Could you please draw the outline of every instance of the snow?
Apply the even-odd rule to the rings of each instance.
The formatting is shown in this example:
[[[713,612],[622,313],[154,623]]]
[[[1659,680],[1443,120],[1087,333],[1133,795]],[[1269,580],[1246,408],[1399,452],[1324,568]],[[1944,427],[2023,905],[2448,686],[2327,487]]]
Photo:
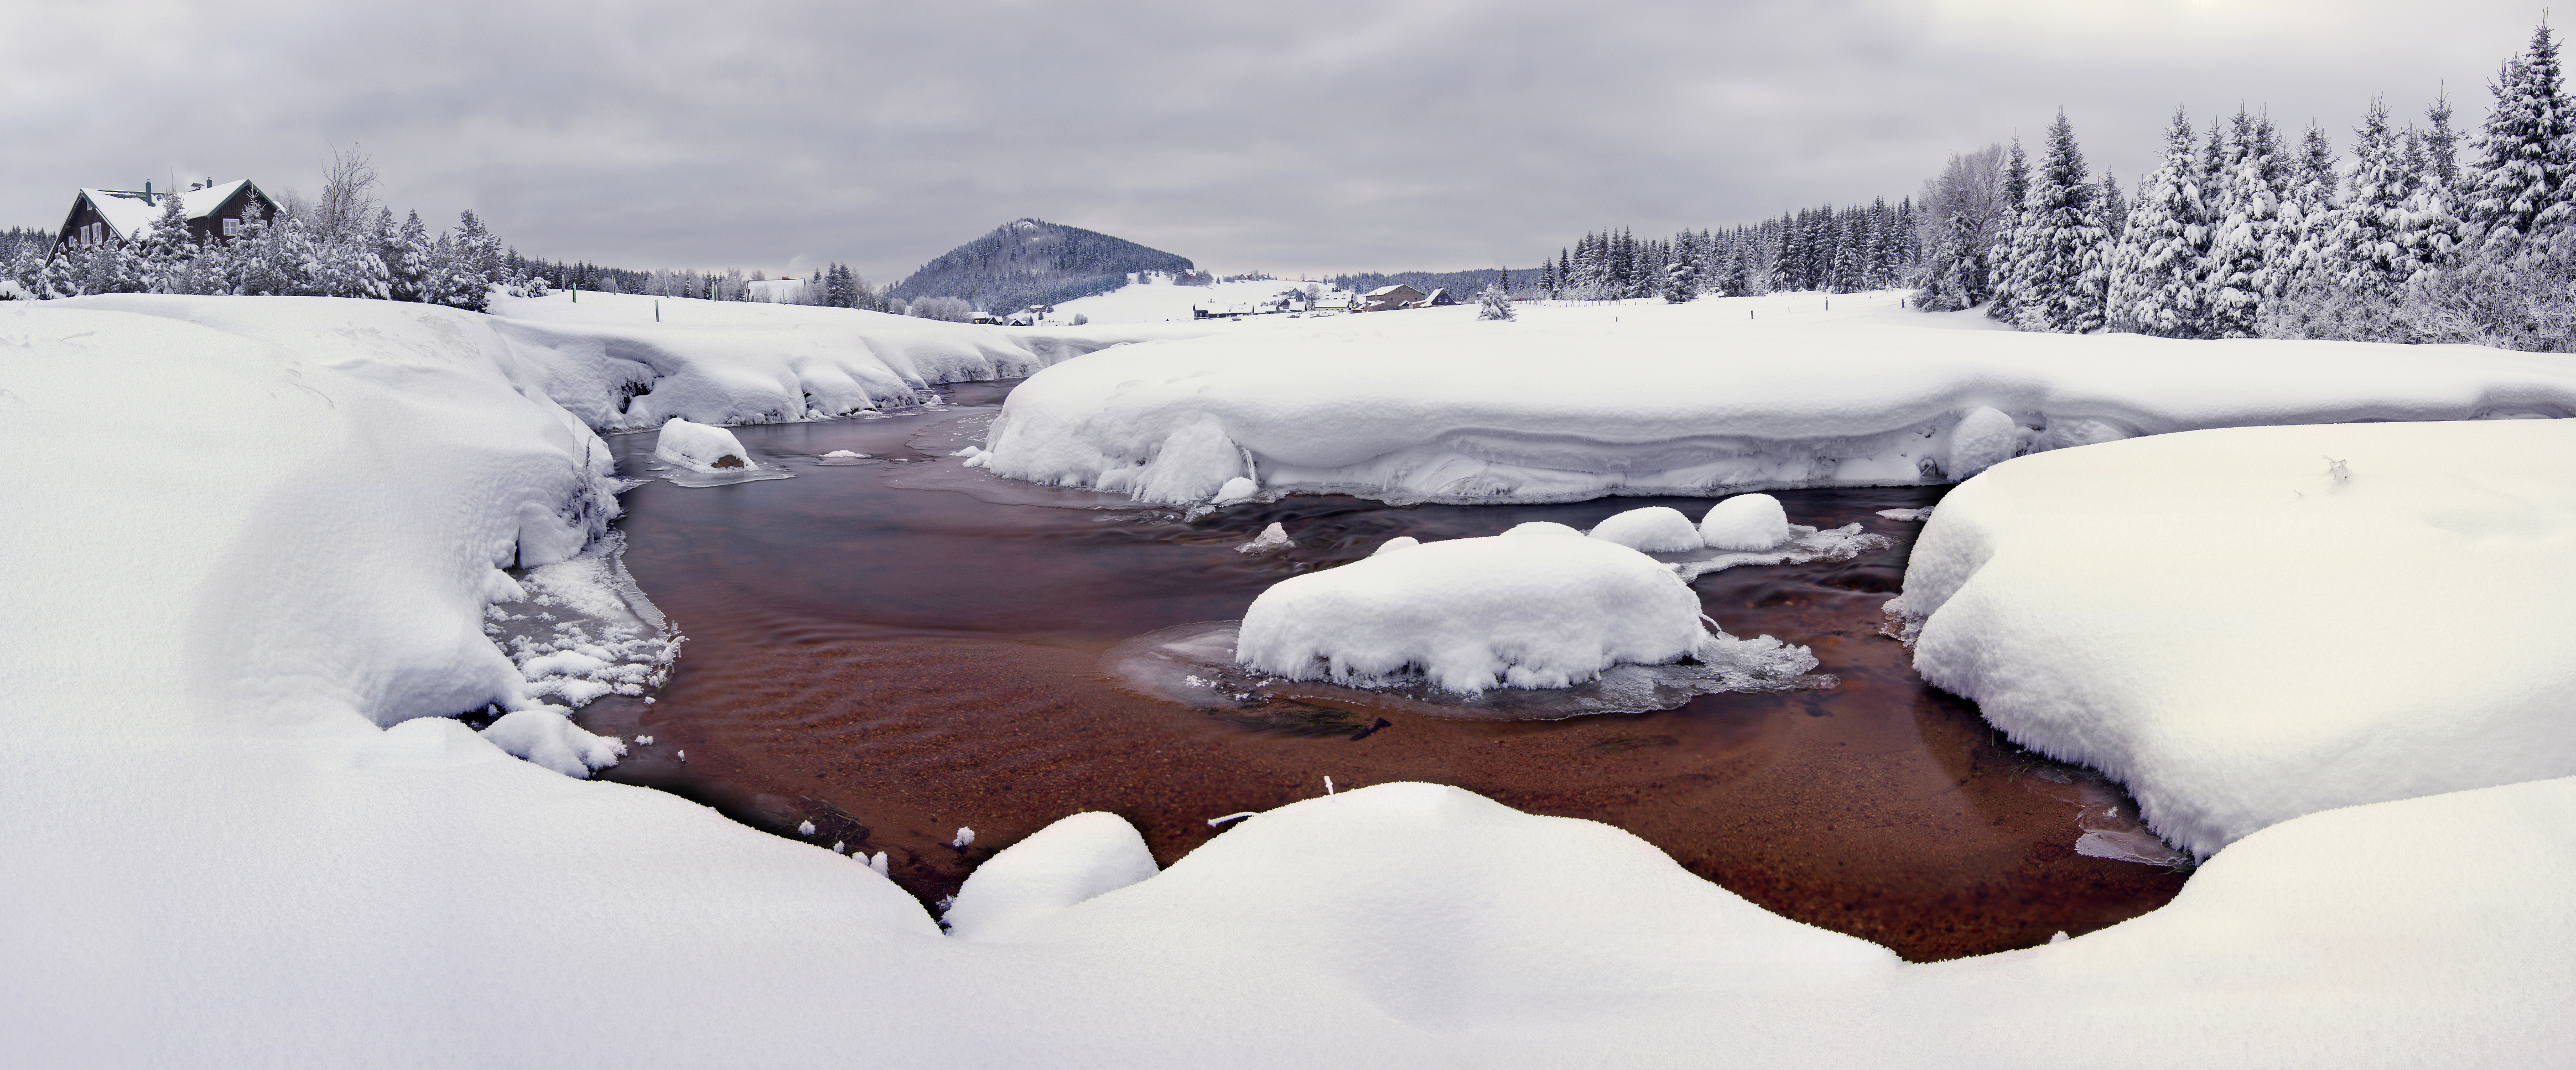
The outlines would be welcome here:
[[[1699,549],[1703,546],[1698,527],[1679,511],[1671,508],[1658,506],[1626,511],[1605,519],[1588,532],[1588,536],[1646,552],[1673,552]]]
[[[1920,627],[1914,664],[1934,684],[1974,699],[1989,720],[2023,746],[2107,772],[2135,794],[2151,827],[2173,843],[2205,855],[2283,821],[2329,809],[2576,773],[2576,661],[2566,651],[2576,609],[2576,420],[2330,425],[2200,431],[2019,458],[1962,485],[1944,500],[1914,549],[1903,595],[1890,611]]]
[[[557,774],[449,717],[489,705],[556,718],[486,627],[489,609],[601,608],[622,594],[542,577],[594,548],[617,486],[593,430],[626,418],[561,328],[390,302],[133,296],[0,305],[0,456],[45,458],[0,481],[0,831],[0,1032],[26,1066],[951,1065],[1150,1066],[1686,1065],[1715,1052],[1759,1066],[2549,1066],[2576,1060],[2576,917],[2558,907],[2576,874],[2576,780],[2537,767],[2564,739],[2531,713],[2565,692],[2567,423],[2325,425],[2166,436],[2009,460],[1954,491],[1926,529],[1907,597],[1926,604],[1920,657],[1968,687],[1981,657],[2067,668],[2033,687],[2147,719],[2087,722],[2224,796],[2260,779],[2296,794],[2319,767],[2297,741],[2353,726],[2353,761],[2431,792],[2481,777],[2546,779],[2275,817],[2203,863],[2174,903],[2133,921],[2028,950],[1928,966],[1764,911],[1614,827],[1523,813],[1455,787],[1398,783],[1343,788],[1237,821],[1162,872],[1107,891],[1120,851],[1059,836],[999,845],[953,936],[883,876],[891,865],[752,830],[675,795]],[[930,326],[919,350],[830,350],[831,360],[924,368],[1003,334]],[[671,342],[670,378],[786,364],[702,338]],[[2211,771],[2204,740],[2233,719],[2251,762]],[[726,423],[724,394],[652,416]],[[2497,725],[2518,717],[2530,744],[2498,769]],[[2440,349],[2467,381],[2507,358]],[[1440,554],[1434,541],[1343,568]],[[2334,389],[2373,390],[2374,357]],[[1628,553],[1565,531],[1553,543]],[[1999,691],[1986,708],[2041,710]]]
[[[1286,535],[1283,524],[1274,522],[1264,528],[1254,539],[1235,547],[1238,553],[1253,554],[1264,553],[1291,548],[1296,544]]]
[[[955,937],[974,940],[1002,940],[1015,930],[1025,930],[1048,915],[1155,876],[1160,871],[1141,835],[1127,822],[1111,813],[1085,812],[1059,819],[974,870],[942,919]]]
[[[749,453],[731,432],[719,427],[694,423],[676,416],[664,423],[657,439],[654,455],[661,462],[710,473],[722,468],[750,468]]]
[[[591,771],[612,765],[627,752],[623,741],[615,737],[599,737],[571,723],[559,709],[546,708],[516,710],[499,717],[479,734],[503,751],[566,776],[587,777]]]
[[[1448,691],[1475,696],[1490,687],[1561,688],[1588,681],[1617,663],[1664,664],[1690,656],[1706,640],[1697,596],[1665,566],[1637,551],[1548,522],[1531,522],[1497,536],[1439,541],[1284,580],[1260,594],[1245,612],[1236,659],[1249,668],[1293,680],[1324,679],[1363,686],[1390,683],[1415,672]]]
[[[536,298],[495,298],[490,323],[536,375],[535,385],[595,429],[620,430],[659,427],[673,416],[708,425],[800,421],[923,404],[936,384],[1023,376],[1066,358],[1141,338],[1188,332],[1180,328],[1001,328],[952,324],[871,311],[772,303],[562,292]]]
[[[1088,325],[1099,326],[1192,321],[1197,306],[1252,306],[1290,290],[1300,290],[1310,285],[1329,288],[1329,284],[1299,280],[1251,280],[1214,283],[1202,286],[1180,286],[1159,275],[1146,283],[1132,283],[1109,293],[1061,302],[1046,318],[1061,323],[1078,314],[1087,317]],[[1259,317],[1266,320],[1286,319],[1285,314]]]
[[[1266,493],[1342,491],[1399,502],[1566,501],[1612,494],[1720,495],[1767,488],[1948,482],[2018,454],[2201,428],[2385,420],[2414,421],[2576,415],[2576,361],[2559,354],[2516,354],[2472,347],[2249,340],[2210,343],[2127,335],[2048,335],[1972,329],[1957,317],[1897,310],[1895,293],[1834,295],[1830,312],[1816,294],[1582,307],[1527,307],[1514,323],[1477,322],[1470,307],[1234,322],[1188,338],[1146,340],[1045,369],[1014,392],[991,433],[987,471],[1036,483],[1084,486],[1170,504],[1205,502],[1232,478],[1254,479]]]
[[[131,238],[154,223],[163,212],[156,195],[154,203],[146,203],[142,196],[106,190],[83,188],[78,192],[85,194],[116,237]],[[183,214],[190,219],[200,218],[216,210],[248,180],[236,180],[207,188],[179,193]]]
[[[1776,498],[1766,494],[1743,494],[1718,502],[1706,512],[1698,528],[1701,541],[1710,548],[1735,551],[1759,551],[1769,549],[1787,541],[1791,535],[1784,508]]]

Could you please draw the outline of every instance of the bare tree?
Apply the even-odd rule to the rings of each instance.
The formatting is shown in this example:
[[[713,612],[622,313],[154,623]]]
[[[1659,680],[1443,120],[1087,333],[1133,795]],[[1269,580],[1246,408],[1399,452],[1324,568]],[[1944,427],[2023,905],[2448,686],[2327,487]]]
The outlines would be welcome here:
[[[345,151],[334,148],[331,161],[325,170],[320,198],[305,215],[317,239],[327,243],[336,241],[362,227],[373,215],[377,206],[373,191],[380,181],[368,154],[359,146],[354,145]]]
[[[1951,157],[1940,177],[1927,181],[1917,204],[1916,221],[1924,254],[1918,306],[1932,311],[1971,307],[1985,300],[1992,290],[1990,253],[2005,223],[2008,205],[2004,187],[2004,151],[1999,144]]]

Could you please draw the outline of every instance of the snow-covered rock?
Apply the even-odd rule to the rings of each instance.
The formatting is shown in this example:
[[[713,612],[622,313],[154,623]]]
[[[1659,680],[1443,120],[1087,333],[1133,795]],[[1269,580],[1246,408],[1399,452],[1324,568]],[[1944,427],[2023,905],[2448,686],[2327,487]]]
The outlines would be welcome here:
[[[1178,505],[1204,501],[1230,478],[1255,477],[1268,492],[1341,491],[1399,501],[1568,501],[1609,494],[1715,495],[1762,488],[1947,482],[2019,454],[2184,430],[2228,426],[2576,415],[2576,370],[2563,357],[2466,347],[2248,340],[2211,343],[2127,335],[2059,335],[1941,329],[1945,318],[1895,309],[1893,295],[1852,295],[1821,316],[1810,295],[1698,300],[1685,305],[1526,309],[1512,332],[1482,330],[1468,307],[1245,324],[1193,338],[1142,341],[1045,368],[1012,394],[992,431],[987,471],[1038,483],[1085,486]],[[1804,299],[1797,315],[1772,315],[1772,306]]]
[[[1789,540],[1793,535],[1782,504],[1770,494],[1742,494],[1719,502],[1709,509],[1698,526],[1698,533],[1703,544],[1710,549],[1733,551],[1758,551],[1771,549]]]
[[[752,467],[748,453],[733,433],[723,428],[695,423],[675,416],[664,422],[657,439],[654,455],[661,462],[702,472],[713,472],[723,469],[742,469]]]
[[[567,776],[586,777],[594,770],[614,765],[627,751],[622,739],[598,736],[571,723],[557,708],[536,708],[506,713],[480,732],[483,737],[510,754]]]
[[[998,853],[973,871],[942,918],[953,936],[966,939],[996,940],[1049,914],[1156,876],[1159,869],[1140,834],[1125,820],[1111,813],[1087,812],[1065,817]]]
[[[2247,428],[2154,437],[2024,457],[1971,480],[1946,497],[1915,547],[1896,613],[1920,625],[1915,666],[1933,683],[1976,700],[1987,718],[2025,747],[2100,769],[2127,785],[2157,833],[2203,855],[2294,816],[2337,807],[2576,773],[2576,659],[2567,649],[2576,613],[2576,419]]]
[[[1432,542],[1281,581],[1262,593],[1245,612],[1236,655],[1242,665],[1292,680],[1323,679],[1366,686],[1419,674],[1443,689],[1473,695],[1490,687],[1557,688],[1592,679],[1616,663],[1662,664],[1688,656],[1707,640],[1697,596],[1665,566],[1637,551],[1551,523],[1533,521],[1496,536]]]
[[[1699,528],[1677,509],[1658,506],[1626,511],[1606,518],[1588,532],[1591,538],[1601,539],[1646,552],[1675,552],[1699,549],[1703,544]]]
[[[1230,479],[1220,487],[1210,504],[1221,507],[1251,500],[1259,494],[1259,486],[1255,481],[1247,477],[1238,476]]]

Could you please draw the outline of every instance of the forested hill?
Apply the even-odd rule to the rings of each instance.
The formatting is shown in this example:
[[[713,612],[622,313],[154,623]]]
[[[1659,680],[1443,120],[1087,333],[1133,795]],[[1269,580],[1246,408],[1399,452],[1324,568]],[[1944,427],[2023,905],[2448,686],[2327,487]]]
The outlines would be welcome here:
[[[1500,269],[1477,269],[1451,272],[1360,273],[1335,276],[1329,281],[1347,291],[1361,294],[1388,285],[1408,285],[1425,294],[1443,288],[1462,300],[1479,292],[1487,285],[1499,281]],[[1515,288],[1531,286],[1538,281],[1539,269],[1512,270]]]
[[[891,296],[907,300],[938,296],[955,297],[998,313],[1033,305],[1050,305],[1119,288],[1135,272],[1181,273],[1195,269],[1192,260],[1096,232],[1025,218],[1004,225],[927,263],[891,289]]]

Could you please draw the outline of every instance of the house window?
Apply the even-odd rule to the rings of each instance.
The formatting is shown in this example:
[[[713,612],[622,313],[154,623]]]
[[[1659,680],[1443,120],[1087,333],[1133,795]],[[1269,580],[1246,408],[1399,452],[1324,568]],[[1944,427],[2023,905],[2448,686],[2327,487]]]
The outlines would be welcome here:
[[[240,218],[224,218],[222,222],[222,231],[225,237],[233,237],[239,234],[241,222]]]

